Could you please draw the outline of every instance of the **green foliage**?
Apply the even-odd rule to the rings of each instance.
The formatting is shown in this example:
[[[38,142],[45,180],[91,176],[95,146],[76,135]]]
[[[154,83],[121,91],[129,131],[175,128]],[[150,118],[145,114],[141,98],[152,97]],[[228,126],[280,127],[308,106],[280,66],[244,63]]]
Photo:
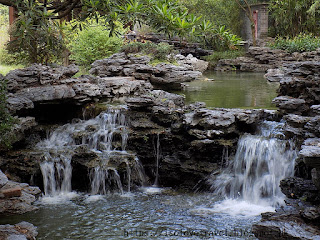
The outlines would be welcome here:
[[[240,10],[237,5],[235,0],[179,0],[189,11],[189,13],[193,13],[202,16],[202,18],[207,20],[217,26],[225,26],[233,32],[240,35],[241,24],[240,20]]]
[[[186,8],[174,1],[150,1],[155,3],[151,8],[151,14],[154,17],[149,17],[147,23],[159,32],[166,34],[170,38],[176,36],[180,37],[180,41],[187,40],[200,42],[204,47],[221,51],[235,48],[241,39],[234,34],[233,34],[223,26],[217,27],[212,21],[205,19],[201,16],[196,16]],[[222,8],[222,2],[220,2]],[[184,4],[189,5],[184,2]]]
[[[287,38],[281,37],[276,38],[274,43],[270,44],[270,47],[277,49],[280,49],[285,50],[291,53],[296,52],[314,51],[315,50],[320,47],[320,38],[316,37],[311,34],[304,34],[302,33],[297,36],[292,38],[286,37]]]
[[[312,0],[273,0],[270,5],[270,11],[272,15],[274,26],[272,32],[275,35],[284,36],[288,36],[292,37],[297,35],[302,32],[307,33],[311,33],[318,34],[319,30],[319,14],[315,10],[318,5],[318,1]]]
[[[12,134],[10,134],[14,123],[14,119],[9,113],[6,106],[6,91],[7,93],[6,85],[6,81],[0,76],[0,148],[10,148],[13,138]]]
[[[209,62],[209,68],[212,69],[216,66],[219,60],[224,59],[234,59],[238,57],[244,56],[245,55],[245,51],[241,49],[242,50],[231,50],[218,52],[214,52],[210,55],[209,56],[205,56],[204,59]]]
[[[236,35],[231,33],[225,26],[223,26],[216,28],[211,24],[207,20],[207,22],[204,21],[197,30],[197,36],[202,40],[200,40],[203,44],[205,46],[215,50],[218,51],[236,50],[242,39]]]
[[[161,43],[157,44],[150,42],[143,43],[141,42],[132,42],[122,47],[121,50],[127,54],[132,53],[134,54],[138,53],[146,55],[151,55],[151,56],[153,60],[166,61],[168,60],[167,57],[170,53],[172,53],[174,47],[173,46],[166,43]]]
[[[68,46],[71,53],[70,59],[75,61],[78,64],[84,66],[88,66],[96,60],[108,57],[113,54],[120,50],[123,43],[122,39],[115,37],[109,37],[110,32],[106,30],[103,26],[97,26],[92,26],[79,32],[79,33],[75,40],[70,42]]]
[[[45,9],[35,1],[27,1],[19,0],[17,3],[19,16],[10,32],[14,40],[8,43],[8,49],[10,52],[18,54],[22,52],[30,63],[47,63],[56,61],[61,55],[65,48],[61,33],[60,24],[56,21],[50,19],[51,13]]]
[[[10,53],[7,49],[3,48],[1,49],[0,50],[0,64],[5,65],[27,65],[28,63],[26,53],[22,51],[18,53]]]

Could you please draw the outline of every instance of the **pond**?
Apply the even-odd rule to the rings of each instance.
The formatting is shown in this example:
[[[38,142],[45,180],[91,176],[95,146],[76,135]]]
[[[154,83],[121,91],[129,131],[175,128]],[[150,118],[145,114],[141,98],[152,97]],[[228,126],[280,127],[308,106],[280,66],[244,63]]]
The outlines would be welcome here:
[[[70,200],[67,196],[46,197],[38,202],[40,209],[35,212],[2,218],[0,220],[0,224],[14,224],[24,220],[34,224],[38,229],[39,234],[37,239],[60,239],[116,239],[214,239],[256,239],[251,232],[251,224],[260,220],[260,216],[256,212],[268,211],[268,209],[263,210],[258,207],[239,202],[238,204],[232,203],[221,205],[214,205],[217,201],[213,194],[206,193],[190,194],[170,191],[166,193],[153,188],[146,188],[134,193],[87,196],[83,194],[69,193]],[[241,209],[243,213],[245,208],[246,214],[236,214],[235,208]],[[228,208],[231,215],[226,214]]]
[[[184,94],[186,98],[186,103],[201,102],[205,102],[207,107],[236,108],[240,108],[257,109],[261,108],[268,109],[276,109],[275,105],[271,101],[277,96],[276,92],[279,86],[279,83],[270,83],[263,77],[263,73],[224,72],[218,72],[208,71],[203,74],[205,78],[195,81],[186,83],[185,89],[179,92],[174,92],[180,94]]]

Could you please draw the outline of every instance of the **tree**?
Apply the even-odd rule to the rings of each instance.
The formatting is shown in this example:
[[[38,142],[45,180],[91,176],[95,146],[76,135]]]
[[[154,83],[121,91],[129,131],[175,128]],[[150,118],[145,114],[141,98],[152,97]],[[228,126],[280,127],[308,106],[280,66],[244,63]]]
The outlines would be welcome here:
[[[276,35],[293,37],[298,35],[300,33],[309,33],[318,34],[319,30],[319,15],[317,10],[320,5],[320,0],[273,0],[270,5],[271,12],[275,23],[275,33]]]
[[[75,18],[82,20],[90,18],[98,19],[102,13],[105,18],[106,24],[109,24],[110,29],[114,29],[114,22],[118,20],[116,19],[107,18],[114,16],[110,13],[124,0],[113,1],[109,0],[23,0],[15,1],[11,0],[0,0],[0,4],[16,8],[18,17],[10,32],[14,40],[9,42],[8,49],[12,52],[22,52],[31,64],[36,62],[47,64],[50,60],[59,58],[66,48],[63,39],[63,31],[61,21],[56,20],[61,20],[71,15]]]

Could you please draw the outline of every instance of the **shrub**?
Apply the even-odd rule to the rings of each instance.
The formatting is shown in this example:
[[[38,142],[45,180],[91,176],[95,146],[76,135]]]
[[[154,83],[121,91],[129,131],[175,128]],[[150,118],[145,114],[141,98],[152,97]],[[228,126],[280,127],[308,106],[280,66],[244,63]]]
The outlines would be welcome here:
[[[70,59],[75,61],[78,64],[84,66],[88,66],[96,60],[106,58],[115,53],[119,51],[123,43],[122,39],[115,37],[110,37],[109,34],[110,32],[106,30],[103,26],[93,26],[91,27],[79,32],[78,36],[76,37],[74,41],[70,42],[68,47],[71,52]]]
[[[131,43],[124,45],[121,49],[121,51],[125,52],[126,54],[131,53],[139,53],[149,55],[151,55],[152,59],[165,61],[167,60],[167,56],[174,50],[174,46],[167,44],[169,43],[161,43],[157,44],[150,42],[143,43],[141,42],[131,42]]]
[[[293,38],[288,38],[279,37],[275,39],[274,43],[270,43],[270,47],[276,49],[280,49],[288,51],[289,53],[298,52],[313,51],[320,47],[320,38],[318,37],[313,36],[312,34],[308,34],[300,33],[299,35]]]

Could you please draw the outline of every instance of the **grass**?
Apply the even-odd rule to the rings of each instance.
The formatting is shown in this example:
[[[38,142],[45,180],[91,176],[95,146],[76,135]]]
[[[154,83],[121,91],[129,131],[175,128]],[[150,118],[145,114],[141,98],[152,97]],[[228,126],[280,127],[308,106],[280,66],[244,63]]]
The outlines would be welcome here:
[[[8,73],[10,72],[8,71],[14,70],[19,68],[23,68],[25,66],[21,65],[0,65],[0,74],[5,75]]]

